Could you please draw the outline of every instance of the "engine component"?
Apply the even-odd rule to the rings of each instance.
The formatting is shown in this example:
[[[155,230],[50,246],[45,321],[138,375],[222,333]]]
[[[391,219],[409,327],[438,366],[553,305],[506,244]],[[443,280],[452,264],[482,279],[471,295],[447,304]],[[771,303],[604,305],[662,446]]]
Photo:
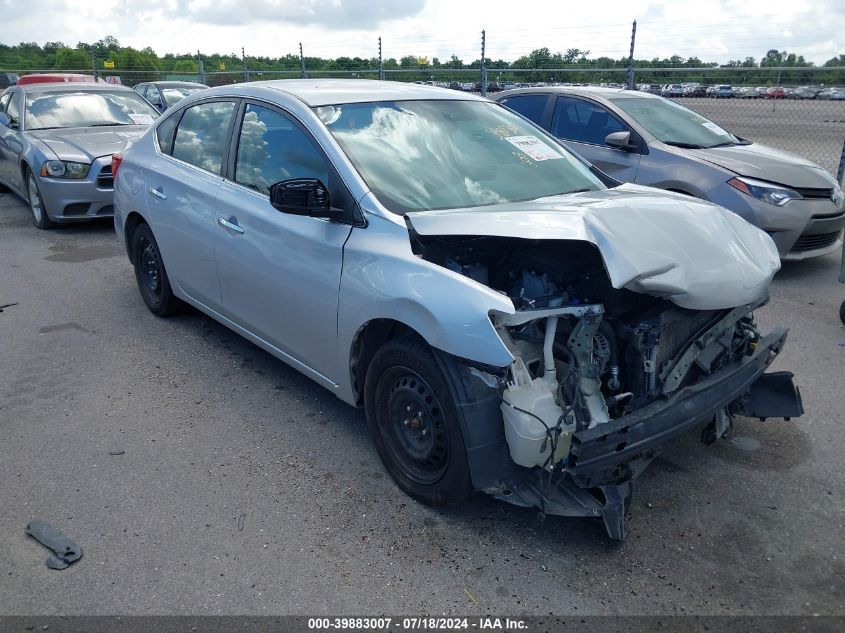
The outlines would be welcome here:
[[[550,299],[554,299],[561,303],[567,301],[568,297],[556,284],[551,281],[546,273],[539,275],[531,270],[523,270],[520,277],[512,287],[509,294],[512,298],[518,300],[531,307],[547,306]]]
[[[563,409],[556,403],[555,395],[543,378],[532,378],[521,359],[517,358],[512,366],[513,381],[503,393],[501,408],[504,420],[505,435],[511,457],[515,463],[527,467],[539,466],[551,468],[568,455],[571,436],[575,429],[575,423],[565,419]]]
[[[592,428],[597,425],[609,422],[610,417],[604,397],[601,392],[600,369],[593,359],[594,338],[599,328],[601,320],[601,315],[589,314],[581,318],[573,329],[567,342],[567,346],[573,355],[579,375],[579,393],[591,417],[587,428]]]

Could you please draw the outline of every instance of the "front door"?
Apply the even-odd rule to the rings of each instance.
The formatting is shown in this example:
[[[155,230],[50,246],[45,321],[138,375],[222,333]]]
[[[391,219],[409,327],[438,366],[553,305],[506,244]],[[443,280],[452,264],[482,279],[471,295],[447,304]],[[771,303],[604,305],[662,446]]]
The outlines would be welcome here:
[[[23,141],[20,129],[21,95],[17,90],[4,94],[0,103],[0,112],[4,112],[10,117],[12,127],[0,126],[0,179],[25,194],[26,188],[20,169],[21,156],[23,149]],[[36,170],[41,166],[35,166]]]
[[[294,178],[318,178],[329,187],[334,207],[350,204],[345,192],[328,160],[306,131],[284,111],[249,102],[243,110],[232,174],[219,191],[215,246],[225,315],[238,325],[313,370],[329,378],[336,361],[338,291],[341,277],[343,246],[351,230],[351,226],[322,219],[283,213],[270,206],[269,188],[273,183]]]
[[[635,182],[641,153],[611,147],[605,144],[605,138],[609,133],[630,131],[633,139],[635,133],[612,113],[597,103],[583,99],[565,96],[559,96],[555,105],[550,126],[551,133],[564,142],[566,146],[609,175],[623,182]]]

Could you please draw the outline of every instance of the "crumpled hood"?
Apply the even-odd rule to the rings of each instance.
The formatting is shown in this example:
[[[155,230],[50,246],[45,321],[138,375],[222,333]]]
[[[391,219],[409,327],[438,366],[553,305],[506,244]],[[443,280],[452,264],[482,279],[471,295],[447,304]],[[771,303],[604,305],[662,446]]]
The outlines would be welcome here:
[[[686,196],[626,183],[615,189],[550,197],[528,202],[510,203],[479,208],[408,213],[406,217],[415,231],[422,235],[480,235],[536,239],[579,240],[591,242],[598,247],[613,286],[668,299],[682,307],[693,309],[724,309],[750,303],[767,294],[769,283],[781,264],[775,244],[767,234],[726,209]]]
[[[832,188],[836,181],[823,169],[810,161],[799,156],[758,144],[753,143],[749,145],[742,145],[705,149],[686,150],[696,157],[729,170],[739,175],[799,188]]]
[[[123,150],[127,142],[141,136],[149,126],[145,125],[127,125],[123,126],[87,128],[75,128],[51,130],[36,130],[27,133],[45,144],[62,160],[82,162],[90,162],[99,157],[110,155]]]

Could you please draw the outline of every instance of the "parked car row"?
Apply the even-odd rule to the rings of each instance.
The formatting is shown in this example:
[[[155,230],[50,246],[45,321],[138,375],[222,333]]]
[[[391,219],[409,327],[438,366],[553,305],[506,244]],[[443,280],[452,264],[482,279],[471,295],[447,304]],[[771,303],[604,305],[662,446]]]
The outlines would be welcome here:
[[[804,100],[821,99],[845,100],[845,88],[813,86],[786,87],[780,86],[767,87],[763,86],[741,86],[737,87],[726,84],[718,84],[704,87],[699,83],[657,84],[637,84],[638,91],[670,98],[695,97],[734,98],[800,99]]]
[[[736,414],[757,418],[800,416],[804,409],[790,372],[764,373],[785,344],[786,329],[762,333],[752,311],[764,303],[781,257],[795,252],[794,234],[812,238],[845,222],[839,185],[809,162],[750,143],[665,98],[625,90],[536,87],[509,91],[491,99],[437,87],[379,81],[326,79],[253,82],[196,91],[160,113],[135,90],[113,86],[48,84],[10,87],[0,97],[0,179],[29,202],[35,223],[111,214],[135,275],[141,298],[152,313],[165,317],[190,304],[316,381],[350,405],[362,407],[380,459],[400,489],[431,506],[459,502],[475,491],[550,514],[601,518],[611,539],[624,539],[636,479],[666,442],[700,427],[705,444],[726,436]],[[740,205],[761,229],[720,205]]]
[[[158,99],[154,104],[129,88],[105,83],[94,83],[92,76],[66,74],[56,75],[39,74],[23,76],[0,96],[0,181],[29,203],[35,225],[44,230],[60,223],[113,216],[112,154],[122,150],[126,143],[142,135],[168,105],[205,86],[183,82],[163,82],[159,84],[142,84],[147,96],[155,86],[161,86]]]

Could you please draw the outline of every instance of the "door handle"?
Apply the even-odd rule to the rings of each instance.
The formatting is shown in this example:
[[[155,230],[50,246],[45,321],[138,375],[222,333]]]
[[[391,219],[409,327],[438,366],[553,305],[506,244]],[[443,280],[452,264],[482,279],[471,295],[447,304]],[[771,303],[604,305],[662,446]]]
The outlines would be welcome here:
[[[149,189],[149,193],[159,198],[159,199],[166,200],[167,198],[166,194],[164,194],[161,190],[156,188],[150,187]]]
[[[217,220],[219,225],[223,227],[231,230],[239,234],[244,234],[244,229],[240,226],[239,226],[234,218],[226,219],[219,216]]]

